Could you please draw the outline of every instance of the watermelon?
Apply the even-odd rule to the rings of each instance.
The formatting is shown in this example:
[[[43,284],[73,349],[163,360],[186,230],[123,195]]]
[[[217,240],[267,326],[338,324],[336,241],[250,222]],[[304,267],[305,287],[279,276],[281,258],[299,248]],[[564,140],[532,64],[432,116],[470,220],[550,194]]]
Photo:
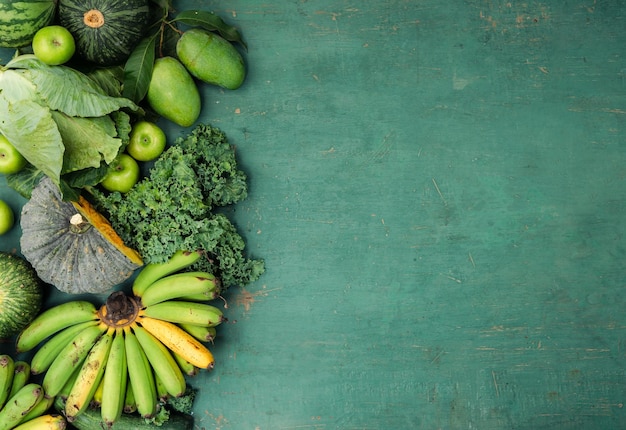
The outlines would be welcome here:
[[[7,48],[19,48],[27,45],[31,43],[34,35],[39,29],[49,24],[53,21],[56,9],[56,0],[0,0],[0,47]]]
[[[43,284],[30,264],[24,259],[18,256],[4,252],[0,252],[0,339],[6,339],[18,333],[33,320],[41,309],[43,298]]]

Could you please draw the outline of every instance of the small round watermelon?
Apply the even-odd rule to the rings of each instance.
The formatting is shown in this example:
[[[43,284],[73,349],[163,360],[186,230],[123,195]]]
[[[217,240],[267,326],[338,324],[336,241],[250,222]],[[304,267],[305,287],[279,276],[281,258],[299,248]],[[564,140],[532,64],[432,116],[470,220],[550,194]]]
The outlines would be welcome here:
[[[35,33],[40,29],[53,21],[55,14],[57,0],[0,0],[0,47],[7,48],[17,48],[25,46],[31,43]]]
[[[43,298],[43,284],[30,264],[24,259],[18,256],[4,252],[0,252],[0,339],[6,339],[17,334],[34,319],[41,309]]]

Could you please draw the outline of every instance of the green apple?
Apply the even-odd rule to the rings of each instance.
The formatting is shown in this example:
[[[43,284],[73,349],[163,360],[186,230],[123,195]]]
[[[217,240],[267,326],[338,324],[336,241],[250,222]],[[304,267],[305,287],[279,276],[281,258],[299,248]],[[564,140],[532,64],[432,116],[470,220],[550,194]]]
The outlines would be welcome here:
[[[138,181],[140,174],[140,169],[136,160],[126,153],[122,153],[117,156],[110,166],[107,174],[101,182],[102,187],[109,191],[118,191],[122,193],[128,192]]]
[[[131,131],[129,143],[126,150],[135,160],[142,161],[150,161],[156,159],[163,151],[166,145],[166,136],[162,129],[155,123],[147,121],[138,121],[133,127]]]
[[[38,30],[33,37],[32,46],[33,52],[38,59],[49,65],[58,65],[63,64],[70,60],[74,54],[76,49],[75,41],[73,35],[65,27],[58,25],[49,25]]]
[[[16,173],[23,169],[28,164],[26,160],[8,140],[4,135],[0,135],[0,173],[5,174],[11,174]]]
[[[4,235],[6,233],[11,230],[14,224],[14,214],[10,206],[4,201],[0,199],[0,235]]]

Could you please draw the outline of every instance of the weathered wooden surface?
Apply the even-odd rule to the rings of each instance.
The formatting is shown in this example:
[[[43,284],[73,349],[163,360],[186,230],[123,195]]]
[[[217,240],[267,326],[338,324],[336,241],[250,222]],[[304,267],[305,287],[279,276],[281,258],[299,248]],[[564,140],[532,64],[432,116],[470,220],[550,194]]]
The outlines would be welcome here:
[[[626,225],[624,221],[626,84],[626,1],[378,1],[301,0],[256,2],[234,0],[221,2],[178,1],[187,9],[202,4],[240,27],[248,44],[249,77],[235,93],[206,88],[202,119],[223,128],[237,146],[241,164],[250,176],[250,197],[231,214],[246,237],[251,255],[266,259],[267,272],[259,282],[227,295],[229,319],[215,345],[216,371],[194,380],[203,390],[197,405],[196,425],[205,429],[295,430],[304,429],[559,429],[622,428],[626,426],[624,271]],[[169,127],[171,137],[184,132]]]

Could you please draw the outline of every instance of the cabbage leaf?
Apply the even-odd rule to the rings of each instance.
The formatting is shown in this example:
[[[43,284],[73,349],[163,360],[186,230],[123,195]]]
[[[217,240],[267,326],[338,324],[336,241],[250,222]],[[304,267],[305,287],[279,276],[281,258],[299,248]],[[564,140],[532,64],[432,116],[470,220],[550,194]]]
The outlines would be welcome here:
[[[96,80],[77,70],[64,66],[48,66],[31,54],[24,54],[16,57],[0,70],[0,131],[28,161],[32,166],[52,179],[55,184],[60,185],[62,175],[71,172],[79,172],[91,168],[100,168],[102,161],[109,165],[125,145],[128,132],[128,117],[120,116],[121,110],[140,111],[139,107],[132,101],[126,98],[109,95]]]

